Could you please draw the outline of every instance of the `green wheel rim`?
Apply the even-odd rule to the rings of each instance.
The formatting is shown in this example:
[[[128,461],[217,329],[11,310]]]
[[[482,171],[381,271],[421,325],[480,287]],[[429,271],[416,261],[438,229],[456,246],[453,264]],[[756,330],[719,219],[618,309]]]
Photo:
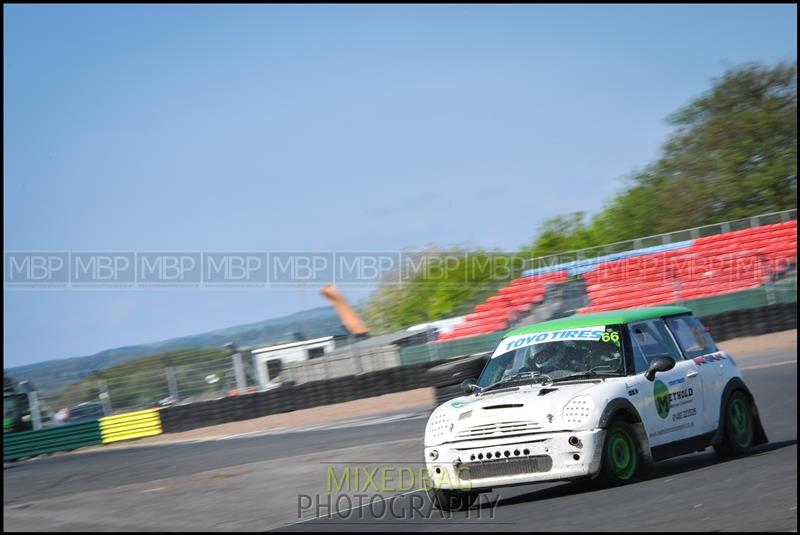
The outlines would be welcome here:
[[[637,465],[637,455],[634,443],[630,436],[627,433],[620,430],[616,430],[611,433],[608,443],[607,453],[611,469],[615,476],[621,480],[627,480],[631,478],[635,472]]]
[[[749,410],[746,404],[740,399],[735,399],[731,404],[730,413],[729,415],[734,439],[738,446],[745,448],[749,447],[752,439],[752,422]]]

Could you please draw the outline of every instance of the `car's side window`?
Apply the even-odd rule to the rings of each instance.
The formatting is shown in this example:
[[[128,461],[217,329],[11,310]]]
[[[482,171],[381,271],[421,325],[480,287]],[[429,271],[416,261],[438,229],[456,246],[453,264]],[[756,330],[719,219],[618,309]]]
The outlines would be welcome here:
[[[699,320],[693,316],[688,315],[667,318],[666,322],[668,326],[687,358],[692,358],[717,351],[716,345]]]
[[[651,359],[658,356],[668,355],[677,361],[684,359],[673,341],[662,320],[658,319],[629,324],[629,330],[633,352],[634,370],[636,374],[646,371]]]

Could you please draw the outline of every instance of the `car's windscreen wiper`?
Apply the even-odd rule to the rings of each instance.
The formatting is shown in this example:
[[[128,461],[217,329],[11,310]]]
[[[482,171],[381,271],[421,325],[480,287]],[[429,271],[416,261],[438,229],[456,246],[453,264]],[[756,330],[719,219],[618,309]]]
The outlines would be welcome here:
[[[531,372],[524,372],[496,382],[481,388],[480,393],[483,393],[498,387],[502,385],[509,384],[523,380],[528,379],[533,380],[540,376],[535,375]]]
[[[590,371],[581,372],[553,379],[553,382],[558,382],[571,379],[586,377],[619,377],[619,374],[605,373],[599,373],[593,370],[588,370]]]

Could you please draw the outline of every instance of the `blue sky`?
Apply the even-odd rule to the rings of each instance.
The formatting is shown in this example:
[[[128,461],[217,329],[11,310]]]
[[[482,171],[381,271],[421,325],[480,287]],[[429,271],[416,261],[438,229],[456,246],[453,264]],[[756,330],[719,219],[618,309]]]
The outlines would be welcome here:
[[[450,244],[511,250],[533,239],[537,225],[549,216],[579,210],[596,212],[622,184],[621,178],[654,159],[669,130],[663,118],[709,87],[709,80],[729,66],[747,61],[773,62],[796,59],[796,5],[626,6],[420,6],[398,5],[368,6],[41,6],[5,5],[4,12],[4,251],[382,251]],[[316,287],[303,290],[4,290],[4,353],[6,366],[94,353],[111,347],[150,342],[269,318],[325,304]],[[368,294],[364,289],[346,294],[356,302]]]

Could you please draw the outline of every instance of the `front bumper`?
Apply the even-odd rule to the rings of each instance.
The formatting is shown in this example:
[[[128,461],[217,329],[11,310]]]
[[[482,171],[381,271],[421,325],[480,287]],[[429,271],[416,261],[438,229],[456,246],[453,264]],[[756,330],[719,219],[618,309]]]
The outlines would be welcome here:
[[[563,480],[592,476],[599,471],[605,434],[603,428],[580,432],[568,431],[489,440],[473,440],[449,443],[425,448],[426,465],[433,488],[464,490],[482,489],[539,482]],[[577,444],[570,444],[570,437],[577,438]]]

